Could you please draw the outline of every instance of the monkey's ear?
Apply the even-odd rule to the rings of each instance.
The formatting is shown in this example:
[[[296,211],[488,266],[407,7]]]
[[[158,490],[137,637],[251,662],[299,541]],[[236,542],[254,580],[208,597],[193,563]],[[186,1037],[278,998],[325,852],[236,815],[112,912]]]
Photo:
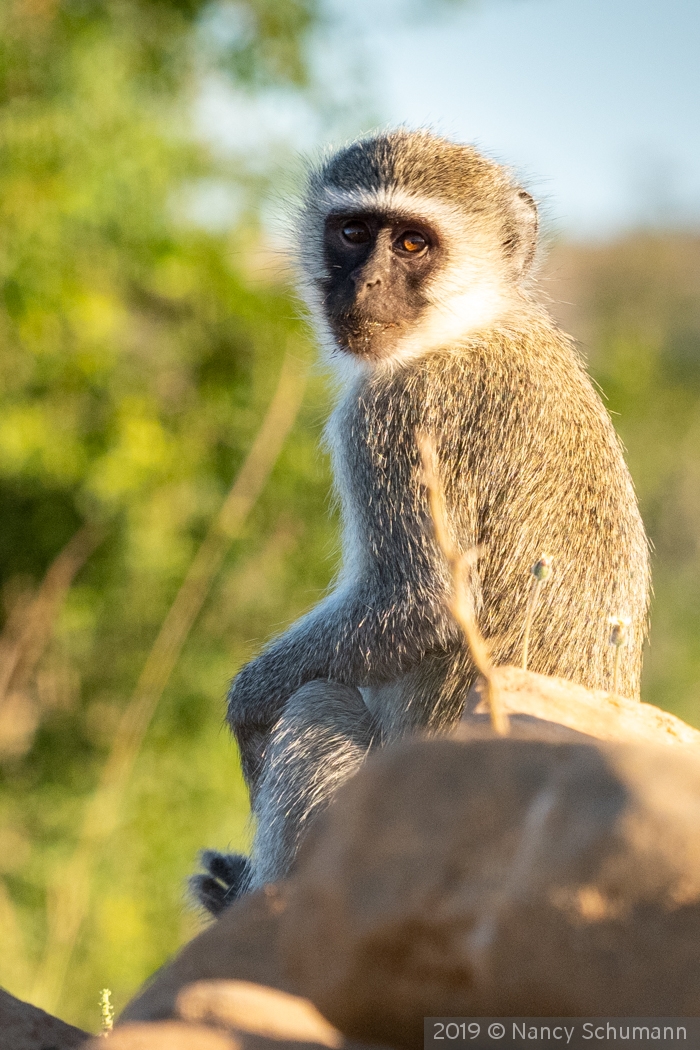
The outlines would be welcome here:
[[[504,242],[504,248],[517,278],[522,278],[527,274],[531,266],[536,252],[539,221],[537,206],[532,196],[525,190],[517,188],[512,195],[511,206],[511,219]]]

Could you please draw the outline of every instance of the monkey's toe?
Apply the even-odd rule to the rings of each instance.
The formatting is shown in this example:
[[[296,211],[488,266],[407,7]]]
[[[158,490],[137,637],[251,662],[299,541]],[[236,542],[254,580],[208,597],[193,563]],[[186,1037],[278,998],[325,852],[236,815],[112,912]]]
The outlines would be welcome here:
[[[250,876],[250,860],[242,854],[226,854],[212,850],[204,850],[200,855],[200,861],[207,874],[193,875],[189,881],[190,891],[197,902],[213,915],[217,916],[231,903],[245,892]]]

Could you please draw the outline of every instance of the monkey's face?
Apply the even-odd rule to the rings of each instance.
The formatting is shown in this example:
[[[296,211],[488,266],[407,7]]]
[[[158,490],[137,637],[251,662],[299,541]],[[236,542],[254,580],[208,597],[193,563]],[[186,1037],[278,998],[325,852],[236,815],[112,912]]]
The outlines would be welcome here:
[[[357,357],[378,359],[390,355],[404,334],[418,321],[428,302],[426,294],[431,278],[439,267],[441,248],[436,232],[425,224],[396,215],[372,213],[332,214],[327,218],[324,233],[324,251],[325,275],[320,281],[324,312],[339,348]]]

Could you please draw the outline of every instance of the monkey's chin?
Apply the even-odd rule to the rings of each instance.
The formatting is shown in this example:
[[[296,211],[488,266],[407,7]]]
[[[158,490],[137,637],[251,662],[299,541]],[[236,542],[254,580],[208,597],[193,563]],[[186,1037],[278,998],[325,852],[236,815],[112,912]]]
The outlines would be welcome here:
[[[404,326],[398,323],[376,322],[367,322],[351,327],[339,326],[334,326],[334,333],[338,352],[360,359],[368,361],[380,361],[392,356],[398,344],[403,333]]]

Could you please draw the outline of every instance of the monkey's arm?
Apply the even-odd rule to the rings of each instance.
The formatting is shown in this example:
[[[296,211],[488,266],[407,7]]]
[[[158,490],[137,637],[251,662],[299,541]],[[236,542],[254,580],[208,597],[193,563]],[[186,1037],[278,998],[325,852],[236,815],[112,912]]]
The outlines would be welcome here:
[[[263,650],[259,656],[244,667],[232,683],[228,699],[228,721],[239,743],[244,773],[249,784],[255,783],[261,755],[267,737],[290,696],[306,682],[325,679],[356,687],[391,681],[415,667],[427,652],[449,650],[459,643],[459,633],[448,611],[444,592],[434,582],[441,575],[433,573],[429,588],[419,589],[414,583],[388,588],[384,594],[376,581],[338,589]]]

